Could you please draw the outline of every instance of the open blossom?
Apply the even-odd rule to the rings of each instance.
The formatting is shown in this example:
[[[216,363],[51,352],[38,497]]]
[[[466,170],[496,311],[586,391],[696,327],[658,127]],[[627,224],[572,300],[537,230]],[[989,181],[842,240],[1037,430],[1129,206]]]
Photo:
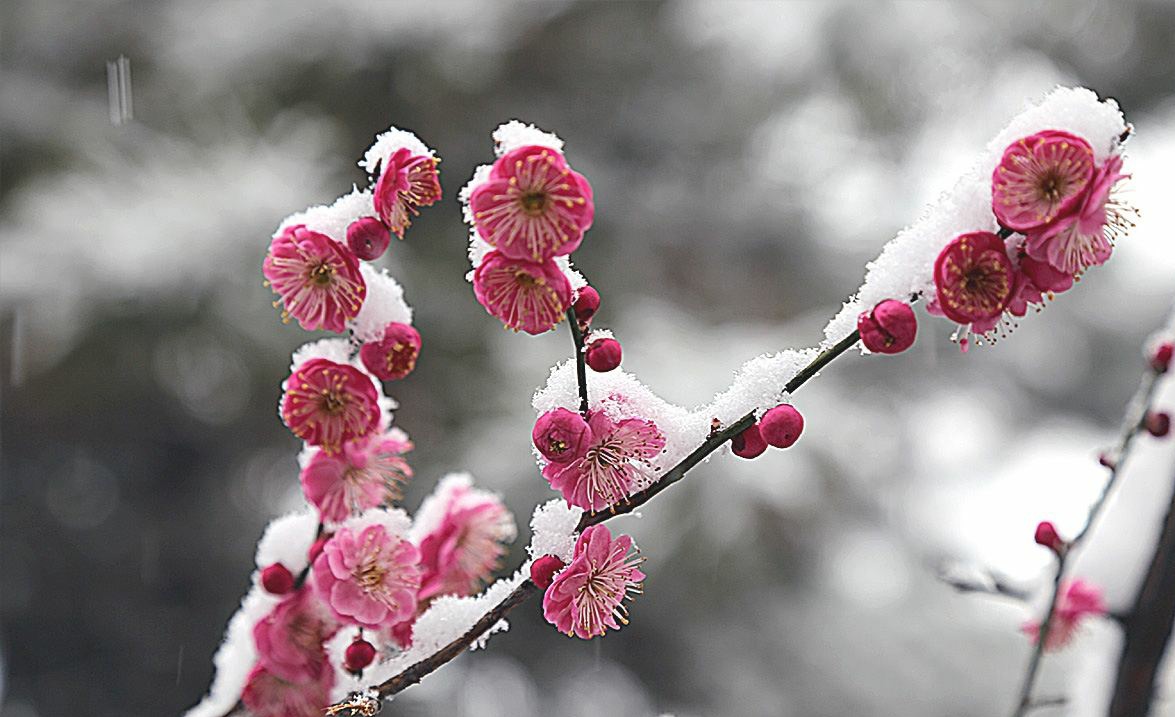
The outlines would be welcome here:
[[[591,438],[582,456],[568,463],[549,463],[543,470],[543,475],[552,487],[562,493],[568,504],[593,511],[615,504],[627,497],[638,473],[650,471],[649,461],[665,447],[665,439],[655,424],[650,421],[634,418],[613,421],[603,411],[595,411],[588,418]]]
[[[281,406],[282,419],[295,435],[312,445],[319,446],[325,451],[332,454],[339,453],[344,442],[366,435],[378,425],[380,418],[377,392],[370,378],[354,367],[315,357],[298,366],[284,384],[286,389]]]
[[[488,181],[478,186],[469,198],[477,233],[506,257],[540,262],[553,256],[569,254],[577,248],[593,220],[594,206],[591,187],[583,176],[570,169],[561,153],[549,147],[529,145],[507,152],[494,163]]]
[[[1111,200],[1111,192],[1117,182],[1127,176],[1121,172],[1122,161],[1120,156],[1113,156],[1095,171],[1088,188],[1072,211],[1062,215],[1047,226],[1035,232],[1028,232],[1025,248],[1030,257],[1044,261],[1060,272],[1071,275],[1077,274],[1090,266],[1100,265],[1108,259],[1112,251],[1112,238],[1126,229],[1129,225],[1118,204]]]
[[[301,472],[300,481],[307,500],[317,507],[324,521],[337,522],[376,506],[389,505],[401,497],[401,487],[414,473],[402,455],[413,447],[400,430],[381,435],[370,435],[344,443],[340,452],[333,454],[321,450],[316,452]]]
[[[639,594],[645,576],[638,566],[644,561],[634,552],[631,536],[621,535],[614,539],[605,525],[596,525],[585,529],[576,542],[573,559],[553,580],[544,593],[543,610],[545,619],[563,633],[585,639],[605,634],[607,628],[620,629],[621,624],[627,624],[627,611],[622,602],[631,594]]]
[[[376,377],[386,381],[403,379],[414,370],[421,346],[421,338],[419,332],[409,324],[398,322],[388,323],[380,340],[365,342],[360,351],[360,357],[365,367]]]
[[[324,329],[342,333],[347,321],[356,317],[363,302],[366,288],[356,257],[344,246],[325,235],[298,225],[287,228],[272,240],[268,254],[263,263],[263,274],[283,306],[283,319],[295,318],[304,330]]]
[[[329,669],[323,644],[338,631],[339,625],[309,589],[300,589],[277,605],[272,612],[255,625],[253,635],[259,658],[259,664],[272,674],[290,682],[302,683],[314,681],[324,669]]]
[[[581,415],[565,408],[557,408],[539,417],[532,431],[532,441],[546,460],[556,463],[566,463],[582,457],[591,438],[591,431],[587,423]]]
[[[409,148],[399,148],[384,161],[380,177],[375,185],[373,197],[375,209],[386,226],[401,239],[413,216],[419,213],[417,207],[430,205],[442,198],[437,167],[438,161],[435,157],[425,154],[413,154]]]
[[[509,258],[497,251],[490,251],[474,272],[473,285],[476,298],[490,314],[498,318],[509,328],[535,335],[549,330],[562,321],[571,300],[571,286],[567,278],[551,258],[539,263]]]
[[[283,679],[259,664],[250,673],[240,699],[252,717],[321,717],[326,707],[330,705],[330,692],[336,675],[333,669],[323,669],[314,679],[303,682],[294,682]]]
[[[1101,589],[1095,585],[1080,579],[1075,579],[1062,587],[1057,599],[1057,603],[1046,640],[1046,650],[1052,651],[1064,648],[1072,639],[1078,630],[1082,621],[1088,616],[1105,615],[1107,608]],[[1039,621],[1034,620],[1025,624],[1021,629],[1036,643],[1039,639],[1041,625]]]
[[[943,249],[935,262],[934,273],[936,297],[930,310],[939,312],[959,324],[992,322],[1000,317],[1012,296],[1015,280],[1013,267],[1003,240],[995,234],[988,232],[973,232],[958,236]]]
[[[449,496],[441,522],[420,541],[422,575],[418,599],[423,601],[439,595],[472,595],[500,567],[501,561],[507,551],[505,543],[513,539],[516,532],[513,516],[498,497],[490,493],[474,490],[467,486],[458,486]]]
[[[339,620],[372,628],[389,626],[412,615],[417,607],[417,591],[420,585],[419,552],[414,545],[395,534],[390,534],[384,525],[374,524],[357,531],[345,527],[338,530],[324,546],[313,566],[315,589]]]
[[[1055,219],[1072,211],[1084,195],[1093,175],[1094,157],[1092,149],[1086,140],[1070,133],[1056,130],[1046,130],[1018,140],[1007,147],[993,174],[993,210],[1001,225],[1020,232],[1029,232],[1040,229]]]

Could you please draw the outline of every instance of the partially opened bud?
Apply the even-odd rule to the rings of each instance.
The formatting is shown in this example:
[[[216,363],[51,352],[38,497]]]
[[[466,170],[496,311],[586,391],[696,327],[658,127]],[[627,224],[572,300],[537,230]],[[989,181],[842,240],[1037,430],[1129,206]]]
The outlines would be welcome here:
[[[382,380],[397,380],[405,377],[414,370],[421,346],[421,335],[410,325],[398,322],[391,322],[385,328],[383,338],[378,341],[367,341],[360,350],[360,357],[364,366],[374,375]]]
[[[360,259],[370,261],[377,259],[386,251],[390,243],[390,229],[375,217],[361,217],[353,222],[347,227],[346,234],[347,246]]]
[[[1041,521],[1036,528],[1034,539],[1037,544],[1050,549],[1055,553],[1060,554],[1065,545],[1065,541],[1061,539],[1053,523],[1049,521]]]
[[[598,292],[590,286],[585,286],[580,289],[577,297],[573,304],[573,308],[576,316],[579,322],[584,323],[589,322],[598,310],[600,303],[600,296]]]
[[[580,414],[564,408],[558,408],[543,414],[537,421],[532,432],[532,440],[544,458],[554,463],[568,463],[583,456],[591,439],[591,431],[587,422]]]
[[[885,300],[876,305],[872,310],[859,315],[857,324],[862,343],[870,351],[876,353],[895,354],[907,350],[914,342],[916,337],[917,323],[915,315],[911,307],[904,302],[893,300]]]

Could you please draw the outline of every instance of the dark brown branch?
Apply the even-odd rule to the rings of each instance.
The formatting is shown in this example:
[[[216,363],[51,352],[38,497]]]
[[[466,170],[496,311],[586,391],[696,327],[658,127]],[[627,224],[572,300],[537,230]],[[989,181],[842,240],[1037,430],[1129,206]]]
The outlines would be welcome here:
[[[1173,493],[1156,548],[1130,613],[1125,623],[1125,638],[1111,699],[1109,717],[1144,717],[1149,713],[1155,690],[1156,673],[1170,638],[1175,617],[1175,490]]]
[[[589,403],[587,387],[584,345],[584,338],[573,307],[569,307],[566,314],[575,348],[575,357],[577,373],[577,380],[580,403],[579,412],[586,417],[589,409]]]

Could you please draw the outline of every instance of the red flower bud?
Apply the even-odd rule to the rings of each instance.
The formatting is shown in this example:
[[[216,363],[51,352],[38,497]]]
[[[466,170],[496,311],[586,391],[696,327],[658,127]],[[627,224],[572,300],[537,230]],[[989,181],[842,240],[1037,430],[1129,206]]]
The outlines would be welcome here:
[[[904,302],[893,300],[885,300],[877,304],[870,312],[863,312],[859,315],[857,324],[862,343],[872,353],[895,354],[907,350],[915,341],[917,329],[916,317],[911,307]]]
[[[370,261],[379,258],[387,249],[390,243],[390,233],[388,228],[378,219],[374,217],[361,217],[350,224],[346,231],[346,242],[349,249],[360,259]]]
[[[600,295],[595,289],[589,286],[585,286],[580,289],[577,297],[573,304],[573,308],[578,321],[582,323],[588,323],[598,310],[600,303]]]
[[[585,358],[587,365],[597,372],[605,372],[613,370],[620,365],[622,358],[622,350],[619,342],[611,338],[604,338],[592,342],[587,346]]]
[[[376,655],[376,650],[373,645],[360,637],[357,637],[346,649],[344,655],[344,666],[349,672],[356,673],[360,672],[372,663]]]
[[[544,555],[533,562],[530,569],[530,576],[533,583],[541,589],[545,590],[552,584],[555,574],[565,567],[565,563],[560,559],[553,555]]]
[[[760,431],[759,423],[752,425],[731,439],[732,450],[737,456],[748,459],[756,458],[766,450],[767,444]]]
[[[793,445],[801,435],[804,425],[804,420],[799,411],[789,404],[782,404],[767,411],[759,422],[759,430],[766,443],[777,448],[787,448]]]
[[[275,563],[266,567],[261,574],[261,584],[266,591],[274,595],[283,595],[290,592],[293,588],[295,583],[295,578],[289,569],[280,563]]]
[[[1151,353],[1150,360],[1151,365],[1154,371],[1158,373],[1165,373],[1170,367],[1175,349],[1175,343],[1167,340],[1156,345]]]
[[[1041,521],[1036,528],[1034,539],[1037,544],[1048,548],[1054,552],[1059,554],[1065,545],[1065,541],[1060,538],[1053,523],[1049,521]]]
[[[1153,437],[1164,437],[1170,433],[1170,414],[1166,412],[1149,411],[1146,415],[1143,422],[1144,427]]]

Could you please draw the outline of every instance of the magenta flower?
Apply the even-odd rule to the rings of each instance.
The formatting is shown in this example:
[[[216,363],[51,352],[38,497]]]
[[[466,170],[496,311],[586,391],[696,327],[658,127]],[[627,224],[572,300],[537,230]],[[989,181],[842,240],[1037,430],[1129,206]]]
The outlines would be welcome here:
[[[614,540],[606,526],[596,525],[585,529],[576,542],[573,560],[554,579],[544,593],[543,610],[545,619],[563,633],[585,639],[604,635],[607,629],[620,629],[621,624],[627,624],[627,611],[622,602],[631,595],[639,594],[645,575],[638,567],[644,560],[632,551],[633,545],[631,536],[621,535]]]
[[[993,210],[1001,225],[1020,232],[1029,232],[1041,229],[1055,219],[1072,211],[1084,195],[1093,175],[1094,159],[1093,152],[1087,141],[1069,132],[1047,130],[1018,140],[1007,147],[992,176]]]
[[[1081,202],[1073,211],[1059,217],[1049,225],[1027,235],[1025,250],[1032,258],[1044,261],[1062,273],[1074,275],[1089,267],[1105,263],[1112,251],[1112,239],[1129,228],[1130,224],[1123,214],[1121,206],[1111,200],[1110,195],[1115,184],[1127,175],[1121,173],[1122,159],[1115,155],[1095,171],[1087,192],[1081,198]]]
[[[588,417],[591,438],[582,456],[567,463],[550,463],[541,471],[553,489],[561,492],[568,504],[588,510],[595,511],[617,503],[626,498],[637,475],[651,470],[650,461],[665,447],[665,439],[655,424],[650,421],[632,418],[614,422],[603,411],[596,411]]]
[[[1003,240],[995,234],[988,232],[973,232],[958,236],[943,249],[935,262],[934,273],[936,292],[935,308],[952,321],[963,325],[998,321],[1011,298],[1015,280],[1013,268]]]
[[[591,439],[591,431],[588,424],[581,415],[565,408],[557,408],[539,417],[532,431],[532,441],[545,459],[554,463],[567,463],[583,456]]]
[[[421,539],[420,546],[422,575],[418,599],[424,601],[439,595],[471,595],[490,579],[494,571],[498,569],[507,550],[505,544],[515,536],[513,516],[497,496],[462,485],[455,488],[448,497],[443,516],[437,526]]]
[[[286,424],[294,434],[311,445],[320,446],[326,453],[337,454],[345,442],[365,435],[376,428],[380,419],[378,395],[370,378],[355,367],[316,357],[301,364],[284,383],[285,391],[281,406],[281,415]]]
[[[347,321],[355,318],[364,300],[366,288],[356,257],[346,247],[327,236],[298,225],[286,229],[273,239],[263,266],[263,272],[268,284],[280,298],[283,321],[294,317],[304,330],[324,329],[342,333]]]
[[[477,187],[469,198],[476,231],[484,240],[507,257],[538,262],[574,251],[581,243],[584,233],[592,224],[594,209],[592,190],[586,179],[569,168],[563,156],[552,148],[530,144],[506,153],[494,163],[489,180]]]
[[[304,683],[316,680],[324,669],[329,669],[323,644],[337,632],[339,625],[309,589],[301,589],[277,605],[272,612],[255,625],[253,635],[259,658],[259,664],[273,675],[293,683]]]
[[[476,298],[490,314],[498,318],[510,329],[521,330],[534,335],[550,330],[563,320],[571,299],[571,287],[567,278],[552,259],[537,263],[509,258],[497,251],[490,251],[474,272],[473,285]]]
[[[335,674],[334,669],[322,669],[315,679],[304,682],[292,682],[277,676],[258,663],[249,675],[241,696],[242,702],[252,717],[321,717],[325,709],[331,704],[330,693],[334,684]]]
[[[1034,259],[1025,254],[1020,257],[1020,271],[1039,292],[1052,294],[1064,292],[1071,288],[1074,282],[1074,275],[1059,271],[1051,266],[1048,262]]]
[[[428,155],[414,155],[409,148],[400,148],[384,161],[381,175],[375,186],[373,198],[375,209],[386,226],[401,239],[412,218],[419,214],[417,207],[431,205],[441,198],[441,189],[437,167],[438,159]]]
[[[414,545],[395,534],[390,534],[383,524],[371,524],[358,533],[347,527],[339,529],[325,545],[313,566],[314,583],[318,594],[340,621],[372,628],[386,627],[413,615],[417,606],[417,591],[420,585],[420,553]]]
[[[1068,645],[1077,632],[1082,621],[1088,616],[1104,615],[1107,609],[1101,589],[1095,585],[1080,579],[1076,579],[1063,585],[1057,599],[1057,603],[1046,640],[1045,650],[1052,651],[1061,649]],[[1034,620],[1023,624],[1022,631],[1029,636],[1034,644],[1038,642],[1041,626],[1040,621]]]
[[[378,378],[386,381],[403,379],[414,370],[421,346],[421,337],[417,330],[408,324],[397,322],[390,322],[384,329],[383,337],[379,340],[365,342],[360,351],[360,357],[366,369]]]
[[[379,436],[367,436],[344,443],[340,454],[331,454],[321,450],[315,453],[300,474],[300,481],[307,500],[318,508],[323,521],[340,522],[369,508],[391,504],[402,497],[401,487],[414,473],[402,454],[412,449],[411,442],[390,433]]]

